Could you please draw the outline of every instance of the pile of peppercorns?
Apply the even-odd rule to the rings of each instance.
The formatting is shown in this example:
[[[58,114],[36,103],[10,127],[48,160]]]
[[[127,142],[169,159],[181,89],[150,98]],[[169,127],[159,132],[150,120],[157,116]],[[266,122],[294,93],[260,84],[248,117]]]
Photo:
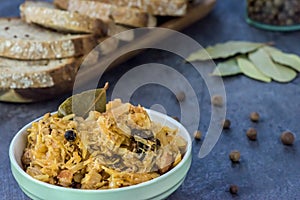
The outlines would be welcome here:
[[[248,17],[253,20],[259,22],[266,24],[284,26],[299,24],[300,24],[300,1],[298,0],[247,0],[248,4],[247,9],[248,13]]]

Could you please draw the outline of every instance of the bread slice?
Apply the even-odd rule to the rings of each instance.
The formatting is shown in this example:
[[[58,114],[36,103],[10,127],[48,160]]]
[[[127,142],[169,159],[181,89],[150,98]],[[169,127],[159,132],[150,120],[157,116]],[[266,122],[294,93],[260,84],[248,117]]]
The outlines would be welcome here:
[[[72,91],[74,85],[74,81],[68,81],[66,82],[58,83],[51,87],[37,88],[14,89],[6,88],[0,88],[0,101],[6,102],[19,103],[27,103],[40,101],[52,99],[56,99],[61,95],[65,94]]]
[[[24,22],[18,18],[8,19],[10,18],[2,18],[0,21],[0,56],[5,57],[17,59],[29,60],[52,59],[57,59],[70,57],[74,57],[83,55],[87,53],[97,45],[97,40],[94,35],[90,34],[77,35],[73,35],[63,34],[47,30],[43,28],[33,25],[28,24]]]
[[[73,81],[80,65],[82,60],[81,56],[80,58],[69,58],[57,60],[44,60],[34,61],[16,60],[5,58],[0,58],[0,89],[17,89],[40,88],[53,87],[54,85]]]
[[[20,10],[22,19],[29,23],[33,23],[49,28],[62,32],[73,33],[93,33],[99,36],[107,35],[108,36],[112,36],[123,31],[129,30],[128,28],[118,25],[111,21],[104,22],[100,19],[91,18],[85,15],[79,14],[76,12],[65,11],[56,9],[53,4],[45,2],[27,1],[20,6]],[[134,36],[133,32],[127,31],[128,34],[121,40],[128,41],[133,40]]]
[[[103,20],[93,18],[73,12],[60,10],[55,8],[54,5],[48,2],[27,1],[20,6],[20,10],[22,19],[29,23],[33,23],[62,32],[73,33],[93,33],[99,35],[104,35],[107,31],[107,24],[102,21]]]
[[[96,0],[104,3],[108,3],[113,4],[119,6],[125,6],[138,8],[144,11],[154,15],[167,16],[181,16],[185,15],[187,10],[188,0]]]
[[[0,58],[0,101],[19,103],[23,103],[34,102],[53,98],[57,98],[57,96],[72,91],[75,78],[83,57],[77,58],[70,58],[58,60],[25,61]]]
[[[113,20],[115,23],[125,25],[136,27],[156,26],[156,18],[153,16],[136,8],[132,8],[123,6],[118,6],[111,4],[98,1],[74,0],[54,0],[54,4],[59,8],[75,12],[76,11],[82,14],[84,14],[90,17],[100,19],[107,21]]]

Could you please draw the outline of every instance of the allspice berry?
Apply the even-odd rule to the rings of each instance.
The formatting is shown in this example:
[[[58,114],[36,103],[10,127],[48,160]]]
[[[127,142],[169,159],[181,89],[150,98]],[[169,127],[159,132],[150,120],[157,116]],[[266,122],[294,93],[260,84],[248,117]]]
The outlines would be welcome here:
[[[182,91],[181,91],[177,93],[176,96],[176,97],[179,102],[183,102],[185,99],[185,93]]]
[[[238,192],[238,186],[236,185],[230,185],[229,192],[232,194],[237,194]]]
[[[295,139],[295,138],[294,134],[288,131],[284,131],[286,132],[283,132],[281,136],[281,140],[284,145],[292,145],[294,143]]]
[[[228,119],[224,119],[226,120],[223,120],[222,125],[223,123],[223,129],[230,129],[231,123],[232,122]]]
[[[201,140],[202,136],[202,132],[198,130],[194,132],[194,138],[197,140]]]
[[[223,105],[223,97],[219,95],[213,95],[211,100],[213,105],[218,107],[222,107]]]
[[[229,157],[232,162],[239,162],[240,158],[240,152],[236,150],[234,150],[230,152]]]
[[[256,122],[258,122],[260,118],[260,117],[259,113],[255,112],[252,112],[250,115],[250,117],[251,121]]]
[[[256,129],[252,128],[249,128],[246,133],[247,136],[249,140],[256,140],[257,138],[257,133]]]

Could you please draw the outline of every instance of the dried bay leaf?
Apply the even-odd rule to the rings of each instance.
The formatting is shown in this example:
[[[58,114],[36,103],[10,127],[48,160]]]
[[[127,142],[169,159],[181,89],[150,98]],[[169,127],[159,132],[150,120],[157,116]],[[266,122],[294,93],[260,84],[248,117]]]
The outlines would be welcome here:
[[[264,48],[266,51],[271,57],[273,61],[282,65],[285,65],[290,67],[300,72],[300,57],[294,54],[291,54],[285,53],[281,51],[280,50],[273,47],[264,47]]]
[[[87,117],[87,116],[89,112],[94,110],[100,112],[105,112],[106,108],[106,88],[101,88],[99,89],[86,91],[79,94],[74,95],[68,98],[59,106],[58,111],[58,115],[59,117],[63,117],[70,114],[75,114],[76,116]]]
[[[300,72],[300,57],[294,54],[285,53],[280,50],[273,47],[268,46],[268,43],[258,43],[243,41],[227,41],[229,42],[217,44],[213,46],[209,46],[205,49],[200,50],[191,54],[187,59],[187,61],[203,61],[211,59],[221,59],[230,58],[224,62],[219,63],[211,75],[218,76],[227,76],[236,75],[242,73],[252,78],[260,80],[266,82],[271,82],[272,79],[278,82],[288,82],[293,80],[298,74],[293,70]],[[232,58],[237,55],[239,57]],[[237,60],[234,59],[239,59],[239,64]]]
[[[289,82],[296,78],[297,74],[296,71],[293,70],[285,66],[281,65],[277,63],[274,63],[277,68],[281,71],[281,79],[277,80],[279,82]]]
[[[242,72],[239,66],[238,66],[236,58],[232,58],[228,60],[223,62],[218,63],[218,64],[214,71],[213,71],[212,75],[217,76],[229,76],[236,75],[242,73]]]
[[[265,75],[258,69],[256,67],[253,63],[246,58],[241,57],[237,59],[238,66],[239,66],[242,73],[249,77],[260,81],[267,82],[271,82],[271,78]]]
[[[239,54],[243,54],[251,52],[267,44],[242,41],[227,41],[229,42],[217,44],[213,46],[209,46],[205,49],[203,49],[191,54],[186,60],[190,62],[195,61],[202,61],[212,59],[226,58],[229,57]]]
[[[288,82],[294,79],[296,75],[295,71],[289,68],[274,63],[268,53],[262,48],[254,52],[249,54],[249,58],[252,62],[261,72],[267,76],[271,77],[274,80],[280,82]]]

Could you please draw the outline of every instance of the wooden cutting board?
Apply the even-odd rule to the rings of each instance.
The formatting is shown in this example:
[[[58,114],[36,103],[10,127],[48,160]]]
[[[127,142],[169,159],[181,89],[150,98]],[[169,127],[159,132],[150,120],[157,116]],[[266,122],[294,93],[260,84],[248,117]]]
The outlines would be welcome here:
[[[100,58],[97,64],[82,71],[77,75],[76,80],[76,86],[85,85],[90,82],[94,83],[94,81],[99,79],[99,77],[92,77],[98,75],[97,70],[100,71],[105,67],[106,67],[110,60],[109,56],[115,57],[123,54],[120,52],[130,52],[133,46],[138,47],[134,49],[140,49],[140,47],[145,47],[151,44],[157,43],[163,39],[166,35],[157,34],[153,33],[150,33],[135,40],[131,42],[126,46],[126,45],[116,50],[108,56]],[[183,17],[174,18],[167,21],[158,26],[158,27],[170,29],[178,31],[182,30],[203,18],[211,12],[214,7],[216,0],[202,0],[201,3],[194,5],[190,5],[187,14]],[[110,65],[109,69],[117,67],[122,63],[139,54],[142,50],[138,51],[135,51],[131,53],[126,53],[126,55],[119,57],[114,63]],[[86,88],[90,88],[87,85]]]
[[[195,5],[190,6],[190,8],[189,8],[186,16],[179,18],[174,19],[167,22],[161,25],[161,27],[167,28],[179,31],[182,30],[187,27],[203,18],[211,12],[216,2],[216,0],[204,0],[199,3]]]
[[[51,88],[33,89],[35,88],[27,89],[0,89],[0,101],[18,103],[27,103],[56,98],[68,92],[72,91],[73,87],[70,84],[66,85],[56,86]],[[168,18],[169,20],[163,19],[166,21],[159,25],[159,27],[166,28],[178,31],[182,30],[187,27],[199,20],[203,18],[211,12],[217,0],[202,0],[200,3],[190,6],[186,15],[182,17]],[[136,39],[124,46],[120,49],[115,50],[112,54],[120,55],[120,51],[124,51],[127,52],[125,48],[130,49],[132,45],[145,46],[149,46],[146,44],[151,44],[156,43],[162,40],[165,36],[157,34],[149,34]],[[80,85],[85,85],[92,80],[99,78],[91,76],[98,73],[92,73],[96,70],[102,69],[107,63],[108,58],[103,57],[99,59],[96,65],[90,67],[82,73],[78,74],[75,81],[80,80],[78,83]],[[142,51],[136,51],[133,53],[127,54],[118,59],[109,67],[118,67],[120,63],[125,62],[136,55]]]

